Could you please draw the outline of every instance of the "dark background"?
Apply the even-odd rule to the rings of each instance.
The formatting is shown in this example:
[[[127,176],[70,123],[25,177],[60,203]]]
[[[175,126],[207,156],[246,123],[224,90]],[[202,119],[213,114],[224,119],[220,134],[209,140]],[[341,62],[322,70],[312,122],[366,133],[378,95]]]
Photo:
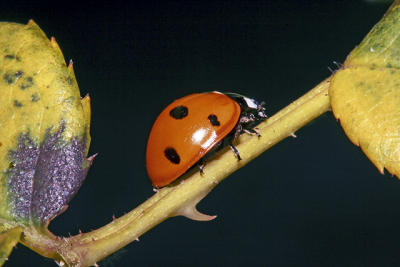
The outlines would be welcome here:
[[[267,114],[273,114],[305,93],[330,74],[328,67],[335,69],[334,61],[341,62],[385,12],[389,4],[374,4],[364,1],[315,1],[281,0],[277,1],[216,1],[212,3],[197,1],[138,2],[98,1],[74,3],[69,1],[42,3],[16,1],[0,4],[0,20],[25,23],[32,17],[49,36],[55,36],[67,60],[72,59],[82,96],[89,92],[92,99],[91,154],[99,152],[84,184],[66,212],[52,222],[50,229],[57,234],[67,236],[95,229],[111,221],[113,215],[119,217],[143,202],[154,193],[146,175],[144,151],[148,133],[158,113],[173,100],[190,93],[210,90],[233,91],[267,102]],[[210,222],[194,222],[182,217],[169,219],[101,263],[100,266],[258,266],[398,266],[400,262],[400,182],[389,174],[381,175],[357,147],[351,144],[331,113],[327,113],[296,133],[298,137],[286,139],[222,182],[199,204],[199,209],[209,214],[217,214],[219,218]],[[40,256],[19,244],[5,266],[55,266],[53,261]]]

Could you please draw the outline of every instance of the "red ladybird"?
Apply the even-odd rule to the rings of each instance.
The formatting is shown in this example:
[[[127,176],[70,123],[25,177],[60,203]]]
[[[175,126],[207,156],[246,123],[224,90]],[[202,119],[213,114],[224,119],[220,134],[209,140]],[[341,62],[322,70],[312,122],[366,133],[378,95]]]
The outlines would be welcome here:
[[[228,143],[240,161],[239,151],[231,144],[237,136],[243,132],[258,133],[251,128],[267,117],[264,111],[263,103],[259,104],[254,100],[235,94],[229,93],[225,94],[218,92],[208,92],[188,95],[173,102],[163,110],[154,123],[148,140],[146,154],[146,166],[149,177],[155,187],[162,187],[170,184],[203,158],[209,152]],[[199,169],[202,173],[202,164]]]

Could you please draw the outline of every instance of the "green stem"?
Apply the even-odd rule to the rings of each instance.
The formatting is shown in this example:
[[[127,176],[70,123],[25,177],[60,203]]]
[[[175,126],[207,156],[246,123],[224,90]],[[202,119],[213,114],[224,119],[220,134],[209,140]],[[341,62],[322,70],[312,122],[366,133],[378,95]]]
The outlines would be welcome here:
[[[195,210],[196,204],[221,181],[230,174],[243,166],[257,156],[283,139],[294,134],[300,128],[312,120],[330,109],[330,104],[328,92],[330,81],[329,77],[304,95],[261,124],[257,128],[262,137],[243,135],[239,138],[237,147],[243,160],[238,161],[230,150],[226,149],[217,154],[206,166],[202,177],[196,169],[187,174],[172,185],[161,189],[152,197],[127,214],[94,231],[67,238],[58,238],[49,233],[25,232],[23,243],[44,256],[49,256],[57,260],[62,259],[68,266],[87,266],[92,265],[133,241],[149,230],[169,217],[181,215],[196,219],[205,220],[214,218],[199,215]],[[60,255],[55,257],[54,253]],[[53,250],[53,254],[48,251]]]

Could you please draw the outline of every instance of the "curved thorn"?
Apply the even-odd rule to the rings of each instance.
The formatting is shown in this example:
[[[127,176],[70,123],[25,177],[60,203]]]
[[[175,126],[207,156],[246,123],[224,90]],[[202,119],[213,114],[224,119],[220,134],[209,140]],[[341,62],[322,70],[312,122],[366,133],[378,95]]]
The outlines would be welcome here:
[[[179,215],[184,216],[190,219],[197,221],[210,221],[216,218],[218,216],[214,215],[210,215],[204,214],[198,211],[195,206],[187,206],[185,207],[179,211]]]
[[[218,216],[214,215],[207,215],[202,213],[198,211],[196,207],[199,202],[212,190],[210,189],[211,190],[207,190],[196,197],[195,199],[189,200],[179,209],[172,215],[175,216],[183,216],[193,220],[200,221],[209,221],[214,219]]]
[[[89,160],[87,161],[92,162],[93,161],[98,154],[99,153],[96,153],[86,159]]]

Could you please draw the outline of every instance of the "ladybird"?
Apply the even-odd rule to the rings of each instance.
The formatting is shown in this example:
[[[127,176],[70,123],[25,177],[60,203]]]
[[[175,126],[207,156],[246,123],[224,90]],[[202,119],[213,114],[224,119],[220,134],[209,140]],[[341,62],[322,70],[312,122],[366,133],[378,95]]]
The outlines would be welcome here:
[[[252,99],[233,93],[222,93],[215,91],[213,92],[191,94],[176,100],[166,107],[157,118],[151,130],[148,140],[146,152],[146,165],[148,175],[153,185],[158,188],[170,184],[200,161],[200,170],[202,173],[204,156],[228,144],[240,161],[239,153],[232,143],[239,134],[243,132],[260,135],[252,128],[267,117],[263,105]]]

